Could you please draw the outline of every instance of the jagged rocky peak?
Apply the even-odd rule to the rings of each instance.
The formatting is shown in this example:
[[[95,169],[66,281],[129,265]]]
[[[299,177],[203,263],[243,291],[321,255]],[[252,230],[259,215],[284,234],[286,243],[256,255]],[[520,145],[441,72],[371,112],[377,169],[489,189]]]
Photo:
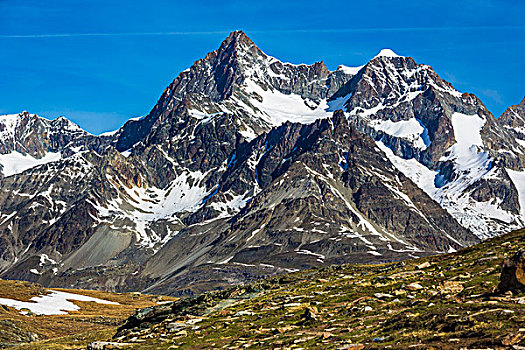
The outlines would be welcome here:
[[[339,69],[333,72],[329,71],[323,62],[317,62],[312,65],[285,63],[264,53],[241,31],[235,31],[230,34],[217,49],[209,53],[202,59],[198,60],[188,69],[180,73],[165,90],[149,115],[139,121],[129,121],[123,128],[116,145],[119,151],[127,150],[147,136],[151,130],[168,119],[185,121],[189,117],[208,120],[211,116],[225,113],[235,116],[245,136],[251,139],[275,125],[279,125],[287,120],[312,122],[323,114],[327,106],[323,102],[330,97],[357,72],[351,68]],[[300,118],[294,120],[293,115]]]
[[[447,114],[451,112],[441,103],[440,99],[443,94],[451,95],[453,99],[461,99],[462,94],[457,91],[447,82],[441,79],[429,66],[417,64],[413,58],[400,56],[387,49],[383,50],[362,68],[350,81],[345,84],[333,98],[339,105],[343,106],[360,130],[377,139],[382,139],[398,155],[408,158],[416,157],[424,163],[431,166],[439,160],[442,154],[453,142],[453,130]],[[421,154],[430,147],[425,156]],[[461,100],[456,104],[462,104]]]
[[[419,64],[412,58],[397,55],[392,50],[384,49],[367,63],[360,71],[335,97],[350,96],[346,103],[348,112],[358,113],[356,107],[364,110],[358,114],[375,114],[391,107],[395,107],[397,103],[409,102],[428,89],[434,90],[438,93],[449,93],[460,99],[462,94],[455,90],[452,85],[439,77],[430,66]],[[396,118],[403,118],[399,114]],[[374,107],[378,110],[369,110]]]
[[[206,95],[215,101],[221,101],[231,96],[234,83],[241,83],[244,77],[243,72],[250,67],[259,64],[264,64],[268,57],[241,31],[235,31],[230,34],[222,43],[218,49],[207,54],[204,59],[198,60],[188,71],[181,73],[180,78],[199,78],[203,78],[208,86],[200,86],[203,81],[198,81],[197,86],[193,85],[188,92],[194,92],[195,90]],[[176,88],[173,92],[178,92]]]
[[[85,133],[87,133],[81,127],[63,116],[61,116],[51,121],[50,125],[56,128],[63,130]]]
[[[195,62],[193,66],[179,75],[168,88],[159,102],[165,107],[169,101],[165,100],[174,98],[180,99],[191,93],[198,93],[208,97],[217,102],[222,101],[232,96],[233,90],[235,86],[239,87],[249,79],[264,88],[277,89],[282,92],[287,93],[311,94],[314,92],[305,90],[305,85],[315,79],[321,80],[329,78],[330,72],[323,62],[317,62],[311,65],[284,63],[262,52],[244,32],[235,30],[222,43],[218,49],[209,53],[202,59]]]
[[[237,30],[231,32],[227,38],[221,43],[221,48],[228,47],[232,45],[236,48],[244,49],[244,50],[253,48],[258,50],[253,41],[241,30]]]
[[[51,129],[53,129],[53,123],[46,119],[42,118],[35,114],[30,114],[27,110],[17,114],[0,116],[0,154],[9,154],[16,152],[22,155],[27,155],[36,158],[40,158],[44,157],[49,148],[45,140],[47,139]]]
[[[436,168],[446,152],[457,142],[458,130],[454,126],[454,118],[459,119],[463,116],[472,116],[483,130],[482,137],[487,146],[492,143],[494,149],[506,148],[498,142],[496,135],[499,133],[495,124],[495,119],[475,95],[457,91],[451,84],[440,77],[430,66],[417,63],[413,58],[400,56],[387,49],[382,51],[369,62],[334,96],[334,100],[340,99],[339,104],[344,106],[350,117],[354,119],[359,129],[377,139],[381,139],[393,150],[395,154],[404,158],[414,158],[431,168]]]
[[[244,61],[242,59],[245,55],[256,56],[267,57],[243,31],[234,31],[223,41],[218,49],[207,54],[204,59],[209,61],[215,59],[217,56],[221,59],[225,59],[231,56],[236,56],[240,63]]]
[[[477,97],[473,94],[459,92],[451,84],[440,77],[430,66],[416,63],[414,58],[399,56],[389,51],[383,51],[362,68],[350,81],[346,83],[332,99],[332,104],[342,106],[354,125],[362,132],[374,138],[389,156],[396,166],[421,187],[465,226],[483,237],[489,236],[495,232],[508,229],[502,222],[519,227],[521,219],[516,215],[520,212],[515,208],[510,208],[503,203],[518,203],[518,193],[516,181],[511,181],[502,168],[522,170],[525,166],[524,150],[517,137],[512,136],[511,126],[501,127],[502,121],[498,122]],[[513,110],[507,114],[515,114]]]
[[[314,78],[321,79],[326,79],[330,72],[322,61],[311,64],[313,65],[284,63],[273,57],[269,56],[262,52],[244,32],[240,31],[233,32],[224,40],[219,49],[208,54],[205,59],[212,61],[217,58],[222,69],[222,64],[227,68],[235,71],[241,80],[234,83],[243,83],[246,79],[250,79],[258,83],[265,83],[270,85],[266,87],[276,88],[284,92],[290,93],[294,92],[292,87],[280,86],[284,83],[280,80],[299,79],[310,79]]]
[[[30,117],[28,112],[25,111],[17,115],[15,114],[0,116],[0,136],[1,134],[0,143],[0,152],[3,154],[11,152],[13,150],[16,140],[16,136],[17,130],[21,121]]]
[[[243,64],[247,66],[257,60],[264,61],[268,57],[241,31],[235,31],[230,34],[222,43],[218,49],[208,53],[203,59],[198,60],[188,69],[180,73],[178,77],[171,83],[164,93],[159,102],[162,108],[169,107],[170,99],[181,100],[189,94],[194,93],[200,94],[208,97],[216,102],[221,101],[231,96],[232,90],[234,83],[240,83],[242,79],[241,73]]]

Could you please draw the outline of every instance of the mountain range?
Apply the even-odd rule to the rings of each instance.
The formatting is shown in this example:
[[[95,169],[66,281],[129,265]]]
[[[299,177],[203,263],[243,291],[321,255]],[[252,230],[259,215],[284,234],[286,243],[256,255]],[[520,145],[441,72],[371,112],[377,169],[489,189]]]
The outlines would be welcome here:
[[[234,31],[221,45],[174,78],[148,116],[127,121],[118,131],[94,136],[63,117],[51,121],[30,113],[0,116],[0,277],[37,282],[50,287],[68,287],[183,295],[253,280],[270,275],[332,264],[386,262],[453,251],[525,225],[525,99],[496,119],[474,94],[460,93],[429,66],[385,49],[362,67],[340,66],[332,72],[321,61],[311,65],[284,63],[264,53],[241,31]]]

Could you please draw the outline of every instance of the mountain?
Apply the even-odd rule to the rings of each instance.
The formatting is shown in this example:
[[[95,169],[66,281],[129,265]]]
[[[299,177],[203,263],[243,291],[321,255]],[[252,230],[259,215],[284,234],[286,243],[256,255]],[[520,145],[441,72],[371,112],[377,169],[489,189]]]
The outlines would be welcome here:
[[[115,291],[143,290],[152,293],[187,294],[248,281],[269,275],[332,264],[386,262],[452,251],[524,224],[519,194],[525,194],[525,181],[521,181],[525,148],[516,141],[511,131],[500,124],[474,95],[459,93],[428,66],[418,64],[412,59],[384,50],[364,66],[355,68],[341,66],[332,72],[321,62],[298,65],[282,62],[264,53],[241,31],[232,32],[220,46],[174,78],[148,116],[128,121],[116,132],[100,136],[90,135],[63,118],[52,121],[26,114],[1,117],[6,130],[15,130],[18,135],[7,140],[0,156],[16,153],[34,160],[29,166],[4,174],[0,188],[0,277],[22,279],[57,287],[94,288]]]
[[[456,91],[451,84],[440,78],[429,66],[417,64],[412,58],[398,56],[390,51],[383,51],[373,59],[334,96],[335,100],[342,104],[352,123],[362,132],[374,138],[396,166],[422,188],[464,226],[484,238],[523,224],[523,216],[519,209],[519,182],[510,179],[508,169],[519,170],[524,168],[523,145],[516,141],[512,132],[502,127],[476,96]]]
[[[241,31],[231,33],[216,51],[211,52],[203,59],[196,61],[193,66],[183,72],[167,87],[151,112],[146,118],[126,123],[116,145],[119,151],[127,150],[146,136],[152,127],[161,124],[167,119],[178,118],[183,110],[195,118],[200,119],[223,113],[228,114],[235,118],[239,128],[245,138],[252,139],[262,132],[287,120],[301,122],[311,122],[326,114],[323,108],[315,108],[324,100],[335,92],[353,75],[343,68],[331,73],[321,61],[311,65],[296,65],[282,62],[265,54]]]
[[[336,112],[333,117],[317,121],[308,125],[288,122],[255,139],[243,148],[238,148],[214,193],[190,219],[197,223],[213,220],[213,224],[190,226],[181,231],[146,263],[143,274],[161,281],[153,283],[152,290],[162,293],[172,292],[174,285],[193,286],[193,280],[187,276],[188,270],[178,270],[190,261],[193,265],[190,270],[196,269],[199,274],[212,273],[215,279],[232,280],[232,273],[240,268],[255,275],[262,268],[270,273],[275,269],[283,271],[349,262],[365,262],[398,260],[408,256],[421,256],[437,251],[450,251],[476,241],[476,237],[458,224],[420,189],[389,163],[370,139],[361,135],[349,125],[342,112]],[[235,212],[235,206],[243,208],[230,219],[226,211]],[[193,248],[173,254],[181,246]]]

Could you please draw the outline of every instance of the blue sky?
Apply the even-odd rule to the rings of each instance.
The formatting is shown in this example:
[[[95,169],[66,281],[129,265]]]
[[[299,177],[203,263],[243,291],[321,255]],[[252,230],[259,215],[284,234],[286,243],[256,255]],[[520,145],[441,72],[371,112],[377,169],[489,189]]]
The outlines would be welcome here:
[[[208,52],[217,48],[231,30],[243,29],[263,51],[282,60],[297,63],[312,63],[322,59],[331,70],[342,64],[353,66],[364,64],[382,48],[390,48],[402,55],[414,57],[417,62],[431,65],[444,78],[452,83],[458,90],[477,94],[496,117],[509,105],[519,103],[525,95],[525,1],[472,0],[382,1],[239,1],[116,1],[106,0],[48,1],[0,0],[0,113],[15,113],[25,110],[50,118],[64,115],[91,132],[98,133],[119,128],[128,118],[148,114],[163,90],[179,73]]]

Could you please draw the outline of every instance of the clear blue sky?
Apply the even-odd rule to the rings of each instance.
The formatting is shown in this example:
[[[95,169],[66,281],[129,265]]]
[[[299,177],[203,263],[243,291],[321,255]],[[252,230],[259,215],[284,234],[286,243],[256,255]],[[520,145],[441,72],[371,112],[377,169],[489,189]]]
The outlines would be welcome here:
[[[431,65],[444,78],[452,82],[459,91],[476,93],[495,115],[499,116],[508,105],[519,103],[525,94],[525,1],[474,0],[362,1],[219,1],[162,1],[106,0],[48,1],[0,0],[0,113],[15,113],[25,110],[50,118],[63,114],[92,133],[116,129],[128,118],[147,114],[165,88],[179,72],[217,47],[231,30],[243,29],[263,51],[282,60],[297,63],[311,63],[322,59],[331,70],[341,65],[363,65],[382,48],[391,48],[399,54],[414,57],[417,62]]]

